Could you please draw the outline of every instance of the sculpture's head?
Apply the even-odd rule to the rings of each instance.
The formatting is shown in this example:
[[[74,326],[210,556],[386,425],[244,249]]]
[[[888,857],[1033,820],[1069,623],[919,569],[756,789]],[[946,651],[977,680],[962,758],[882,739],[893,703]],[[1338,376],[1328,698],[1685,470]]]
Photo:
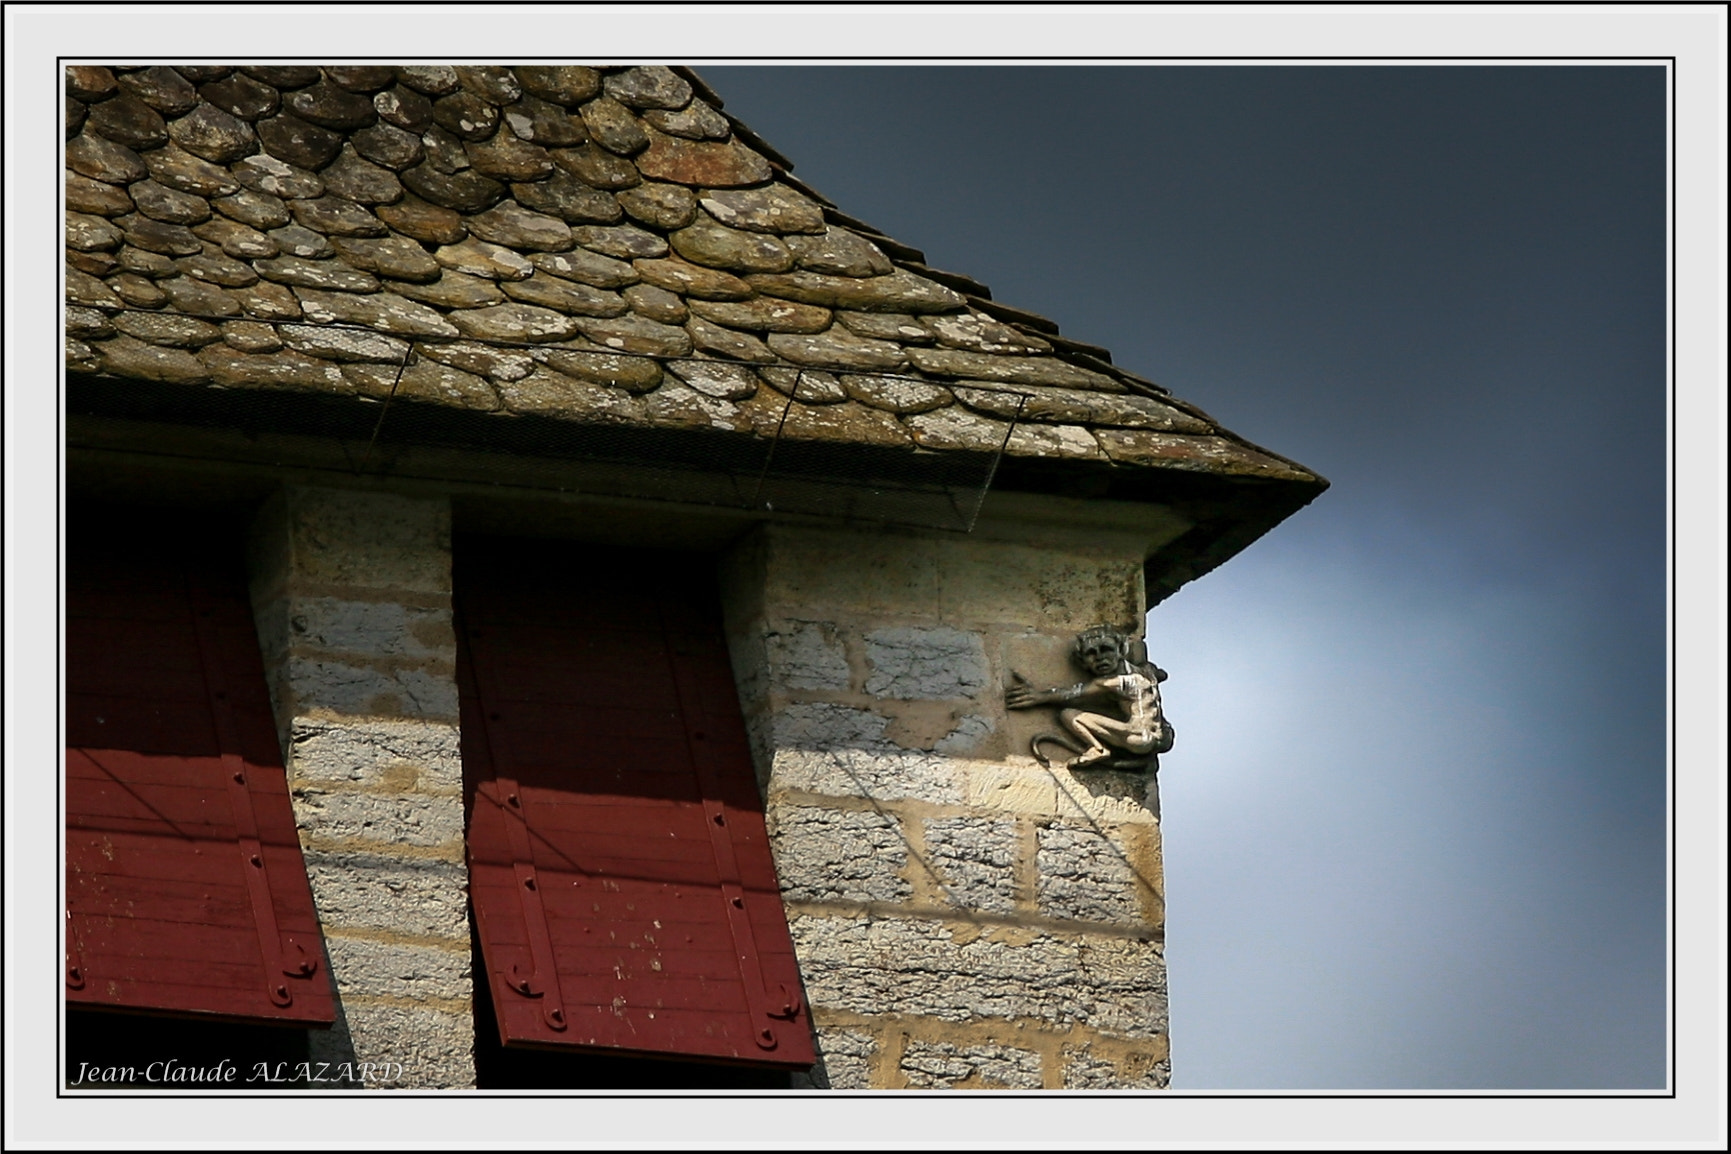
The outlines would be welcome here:
[[[1097,625],[1084,630],[1076,638],[1073,649],[1074,658],[1082,668],[1095,677],[1105,677],[1124,672],[1127,664],[1131,638],[1122,631],[1107,625]]]

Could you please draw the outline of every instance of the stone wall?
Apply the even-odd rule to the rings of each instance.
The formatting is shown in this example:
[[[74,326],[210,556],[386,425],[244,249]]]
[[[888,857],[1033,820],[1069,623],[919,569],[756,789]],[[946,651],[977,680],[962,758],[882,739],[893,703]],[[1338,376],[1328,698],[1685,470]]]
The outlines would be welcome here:
[[[253,603],[300,836],[340,1007],[334,1029],[311,1034],[314,1061],[402,1063],[401,1087],[457,1087],[474,1085],[471,973],[455,658],[450,599],[450,520],[447,502],[384,494],[289,486],[279,491],[257,516],[250,543]]]
[[[767,804],[772,841],[821,1057],[810,1084],[840,1088],[1162,1088],[1168,1072],[1160,839],[1154,783],[1138,775],[1042,768],[1028,753],[1029,737],[1054,727],[1053,711],[1006,712],[1002,691],[1013,670],[1041,687],[1078,681],[1068,650],[1077,630],[1102,621],[1130,627],[1142,617],[1142,551],[1126,536],[1079,543],[779,526],[760,527],[725,557],[722,575],[731,649]],[[297,819],[341,1009],[335,1029],[313,1034],[316,1060],[403,1063],[408,1086],[473,1086],[472,984],[450,585],[450,516],[446,501],[289,485],[260,511],[250,544],[254,603]]]
[[[730,643],[768,807],[771,836],[822,1057],[812,1083],[832,1087],[1162,1088],[1168,1075],[1160,837],[1154,783],[1138,775],[1043,768],[1028,753],[1028,738],[1054,726],[1052,711],[1006,712],[1002,691],[1013,670],[1041,687],[1076,683],[1067,652],[1076,632],[1095,622],[1136,626],[1142,618],[1141,551],[1118,541],[1091,548],[930,534],[868,533],[769,525],[735,548],[722,564]]]

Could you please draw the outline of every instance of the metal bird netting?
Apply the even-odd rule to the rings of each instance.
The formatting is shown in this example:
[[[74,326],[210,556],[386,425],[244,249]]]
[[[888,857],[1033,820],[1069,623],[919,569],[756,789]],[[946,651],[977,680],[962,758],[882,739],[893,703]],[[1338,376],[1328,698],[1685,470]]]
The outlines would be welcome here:
[[[294,436],[335,442],[353,473],[457,479],[481,452],[492,458],[487,472],[514,486],[750,510],[764,516],[815,515],[849,521],[970,532],[1016,422],[1005,422],[1001,438],[989,448],[935,450],[790,435],[790,419],[805,409],[796,386],[787,396],[772,434],[713,428],[679,428],[582,422],[527,413],[476,412],[390,393],[386,398],[268,388],[214,388],[72,373],[66,391],[68,413],[239,432],[245,437]]]

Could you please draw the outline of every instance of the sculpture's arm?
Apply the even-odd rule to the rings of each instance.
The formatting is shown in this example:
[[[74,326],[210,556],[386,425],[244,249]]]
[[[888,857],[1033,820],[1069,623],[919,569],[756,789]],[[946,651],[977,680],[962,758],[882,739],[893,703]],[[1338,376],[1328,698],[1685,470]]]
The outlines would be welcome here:
[[[1005,690],[1005,705],[1011,709],[1024,709],[1048,706],[1076,707],[1103,704],[1112,700],[1114,696],[1108,688],[1101,686],[1099,682],[1086,682],[1067,687],[1039,690],[1034,689],[1024,676],[1011,671],[1012,682]]]
[[[1036,690],[1018,674],[1012,674],[1015,679],[1005,692],[1005,704],[1008,709],[1026,709],[1058,704],[1062,704],[1063,691],[1058,690],[1042,691]]]

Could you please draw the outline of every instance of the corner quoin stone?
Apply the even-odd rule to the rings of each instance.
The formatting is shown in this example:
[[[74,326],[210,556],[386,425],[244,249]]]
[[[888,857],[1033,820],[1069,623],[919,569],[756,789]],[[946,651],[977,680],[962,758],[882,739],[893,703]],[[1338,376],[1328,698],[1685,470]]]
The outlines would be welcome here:
[[[1012,668],[1045,685],[1076,680],[1068,651],[1077,630],[1098,622],[1135,619],[1142,611],[1140,543],[1047,547],[1019,539],[955,539],[910,533],[841,535],[831,530],[769,525],[741,541],[723,563],[727,629],[767,807],[792,938],[824,1055],[809,1084],[851,1088],[1119,1087],[1164,1085],[1167,1029],[1157,802],[1151,781],[1040,766],[1026,751],[1029,736],[1057,724],[1046,712],[1006,713],[1003,682]]]

